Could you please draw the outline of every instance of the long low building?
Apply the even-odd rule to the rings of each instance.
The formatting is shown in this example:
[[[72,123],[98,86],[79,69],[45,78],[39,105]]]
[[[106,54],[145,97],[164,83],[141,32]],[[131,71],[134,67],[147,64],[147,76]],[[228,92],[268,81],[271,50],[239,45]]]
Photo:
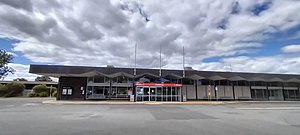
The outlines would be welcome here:
[[[251,73],[233,72],[224,72],[200,71],[189,69],[182,70],[154,69],[142,69],[106,67],[63,66],[52,65],[30,65],[30,73],[59,78],[58,95],[57,100],[111,100],[116,99],[120,100],[141,101],[155,101],[159,102],[195,100],[276,100],[280,101],[291,100],[299,100],[299,91],[300,75],[284,74]]]
[[[37,85],[45,85],[49,87],[56,87],[57,89],[58,83],[59,82],[55,82],[39,81],[0,81],[0,84],[4,85],[15,82],[17,83],[21,83],[25,85],[25,88],[22,94],[22,96],[27,96],[28,94],[29,93],[33,91],[33,87]]]

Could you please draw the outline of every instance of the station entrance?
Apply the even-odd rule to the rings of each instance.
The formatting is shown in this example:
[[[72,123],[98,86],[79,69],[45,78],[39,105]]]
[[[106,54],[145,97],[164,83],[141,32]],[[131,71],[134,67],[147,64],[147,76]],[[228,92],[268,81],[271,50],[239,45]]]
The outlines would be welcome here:
[[[151,83],[136,83],[136,101],[141,102],[151,101],[171,102],[178,102],[182,101],[182,96],[181,98],[182,92],[182,84],[173,84],[167,83],[169,84]]]

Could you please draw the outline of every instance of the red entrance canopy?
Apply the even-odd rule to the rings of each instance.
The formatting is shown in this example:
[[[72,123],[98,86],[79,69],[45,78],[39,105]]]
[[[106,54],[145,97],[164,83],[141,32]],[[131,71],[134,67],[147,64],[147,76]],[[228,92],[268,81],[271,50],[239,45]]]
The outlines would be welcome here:
[[[155,86],[170,87],[181,87],[182,85],[183,84],[179,84],[165,83],[135,83],[135,86]]]

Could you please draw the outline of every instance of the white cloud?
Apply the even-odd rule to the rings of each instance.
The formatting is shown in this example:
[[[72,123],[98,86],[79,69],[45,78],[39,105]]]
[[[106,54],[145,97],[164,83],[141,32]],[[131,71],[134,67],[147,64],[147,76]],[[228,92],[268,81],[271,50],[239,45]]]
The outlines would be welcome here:
[[[288,53],[295,53],[300,52],[300,45],[288,45],[286,46],[281,49],[283,51],[281,52]]]
[[[300,8],[300,3],[293,0],[273,0],[268,10],[263,11],[258,16],[251,12],[254,6],[270,1],[269,0],[251,1],[240,0],[237,4],[236,0],[190,1],[184,1],[172,0],[166,1],[154,0],[148,1],[120,0],[106,0],[100,1],[96,0],[82,1],[55,1],[57,0],[45,1],[33,0],[31,1],[26,1],[26,5],[12,2],[0,2],[0,36],[18,39],[20,42],[14,45],[14,50],[23,53],[25,57],[34,62],[59,64],[68,65],[78,65],[101,66],[110,65],[130,67],[134,66],[134,44],[138,41],[138,46],[137,61],[138,67],[144,67],[151,68],[159,66],[159,46],[162,45],[162,63],[165,68],[181,68],[182,52],[182,46],[185,46],[187,65],[193,66],[200,70],[228,70],[228,64],[223,64],[227,59],[223,61],[212,63],[203,63],[202,60],[211,57],[231,57],[236,55],[254,52],[263,46],[262,41],[271,38],[270,34],[278,32],[283,32],[300,24],[300,14],[296,14]],[[252,71],[275,72],[273,68],[266,66],[260,67],[265,59],[271,61],[275,64],[281,64],[278,59],[257,57],[257,58],[246,57],[244,61],[247,64],[237,64],[238,70],[247,71]],[[277,72],[285,72],[284,68],[288,69],[293,67],[288,66],[276,71]],[[238,4],[239,8],[233,15],[233,7]],[[233,63],[241,63],[240,57],[237,57]],[[283,56],[278,55],[281,59],[279,60],[285,60]],[[292,57],[288,57],[296,60],[296,56]]]
[[[197,68],[197,69],[209,71],[224,71],[245,72],[253,72],[268,73],[272,73],[299,74],[300,61],[300,57],[291,57],[279,55],[275,56],[259,57],[250,57],[244,56],[236,57],[224,58],[219,61],[221,62],[213,62],[197,64],[196,64],[192,66]]]
[[[29,73],[29,65],[18,64],[12,63],[10,63],[7,65],[15,70],[14,74],[7,74],[9,75],[5,77],[4,80],[10,80],[10,81],[17,78],[24,78],[28,80],[29,81],[34,81],[37,76],[40,76],[38,75]],[[57,81],[59,80],[56,78],[51,78],[52,80]]]

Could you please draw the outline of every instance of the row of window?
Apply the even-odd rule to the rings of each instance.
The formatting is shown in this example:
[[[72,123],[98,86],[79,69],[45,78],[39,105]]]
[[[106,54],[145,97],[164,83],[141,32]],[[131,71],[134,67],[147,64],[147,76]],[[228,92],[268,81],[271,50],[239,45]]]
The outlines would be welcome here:
[[[190,84],[207,85],[226,85],[243,86],[251,86],[249,85],[254,86],[278,86],[282,87],[280,86],[289,87],[298,87],[299,85],[299,83],[287,82],[281,83],[283,82],[269,82],[255,81],[251,82],[247,81],[237,81],[221,80],[214,81],[210,80],[202,80],[196,81],[192,80],[191,79]]]
[[[251,89],[251,96],[253,99],[264,100],[284,100],[282,99],[284,96],[285,100],[299,100],[299,91],[297,90],[284,90],[284,91],[276,89],[272,90],[260,89]],[[284,95],[281,94],[285,93],[284,94]]]
[[[88,79],[88,82],[97,83],[110,83],[110,81],[113,83],[132,83],[133,81],[133,79],[125,76],[119,76],[111,79],[107,77],[101,76],[97,76],[93,77],[89,77]],[[160,79],[156,79],[144,77],[140,77],[142,78],[138,78],[134,81],[141,82],[158,82],[156,83],[166,81],[170,83],[181,83],[181,79],[172,79],[168,78]]]
[[[87,95],[98,94],[109,95],[110,91],[109,86],[88,86],[87,89]],[[127,95],[128,93],[128,91],[132,91],[132,87],[112,87],[111,92],[112,94],[110,95]]]
[[[178,95],[179,93],[180,88],[178,87],[152,87],[154,88],[150,87],[151,88],[147,87],[138,87],[136,88],[137,94],[138,95]]]
[[[142,78],[138,78],[134,81],[141,82],[155,82],[159,83],[163,81],[165,81],[169,83],[177,83],[199,85],[226,85],[245,86],[250,86],[248,85],[255,86],[282,86],[282,85],[286,87],[298,87],[300,83],[284,82],[285,83],[279,82],[270,82],[256,81],[252,82],[244,81],[238,81],[220,80],[214,81],[205,79],[196,81],[195,80],[183,79],[169,79],[171,78],[165,79],[156,79],[145,77],[140,77]],[[88,82],[97,83],[110,83],[110,81],[113,83],[133,83],[133,79],[125,76],[119,76],[111,79],[107,77],[101,76],[96,76],[94,77],[90,77],[88,78]]]

